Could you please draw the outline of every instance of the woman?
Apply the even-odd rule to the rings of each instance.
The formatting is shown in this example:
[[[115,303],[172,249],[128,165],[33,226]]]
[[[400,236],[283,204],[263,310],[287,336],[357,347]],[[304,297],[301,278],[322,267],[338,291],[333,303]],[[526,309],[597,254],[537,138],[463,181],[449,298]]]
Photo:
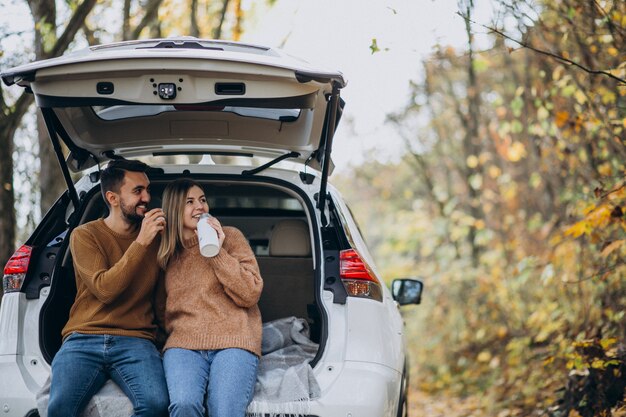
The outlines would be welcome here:
[[[197,228],[200,214],[208,213],[209,208],[204,192],[199,184],[189,179],[181,179],[168,184],[163,195],[163,208],[168,218],[158,256],[159,263],[165,271],[165,287],[166,297],[164,323],[167,339],[164,349],[163,363],[170,397],[170,417],[206,416],[206,409],[210,417],[244,417],[245,411],[253,396],[258,362],[261,352],[262,322],[257,303],[261,294],[263,283],[254,254],[243,234],[234,227],[222,227],[219,221],[212,217],[205,219],[217,232],[220,244],[219,254],[211,258],[201,256],[198,245]]]

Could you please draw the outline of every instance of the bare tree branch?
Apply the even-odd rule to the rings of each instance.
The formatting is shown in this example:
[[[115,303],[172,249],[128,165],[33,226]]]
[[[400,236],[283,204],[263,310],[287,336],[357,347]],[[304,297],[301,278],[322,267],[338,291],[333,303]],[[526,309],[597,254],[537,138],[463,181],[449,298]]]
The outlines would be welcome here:
[[[596,70],[588,68],[581,64],[570,59],[558,55],[549,51],[542,50],[534,47],[528,43],[514,38],[497,29],[478,23],[468,18],[458,11],[457,14],[467,21],[480,26],[490,31],[525,48],[529,49],[540,54],[548,56],[566,64],[576,67],[590,74],[599,75],[603,75],[615,80],[623,84],[626,84],[626,79],[620,78],[609,72],[602,70]]]
[[[89,14],[96,4],[97,0],[84,0],[76,10],[59,38],[58,38],[49,54],[50,57],[55,57],[60,55],[65,52],[75,37],[76,33],[80,30]]]
[[[149,0],[144,17],[138,25],[134,29],[131,35],[131,39],[138,39],[143,29],[149,25],[151,21],[153,21],[157,16],[158,10],[163,0]]]

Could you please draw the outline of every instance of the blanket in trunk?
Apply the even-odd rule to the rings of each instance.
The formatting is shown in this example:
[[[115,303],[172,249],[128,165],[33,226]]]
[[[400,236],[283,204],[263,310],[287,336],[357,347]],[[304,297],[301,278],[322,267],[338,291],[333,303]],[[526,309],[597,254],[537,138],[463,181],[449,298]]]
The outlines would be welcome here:
[[[310,408],[310,400],[320,397],[320,389],[309,363],[317,353],[318,345],[310,340],[308,323],[303,319],[288,317],[269,322],[263,325],[262,354],[259,365],[254,398],[248,408],[248,412],[254,415],[308,415]]]
[[[254,397],[248,408],[248,415],[256,416],[307,415],[310,409],[310,401],[320,397],[320,389],[309,363],[317,353],[318,345],[310,340],[308,323],[304,319],[293,317],[287,317],[263,324],[262,355],[260,359]],[[133,411],[132,405],[121,389],[110,379],[97,394],[90,400],[81,417],[126,417],[132,415]],[[37,395],[37,405],[41,417],[47,417],[47,409],[50,387],[49,378]]]

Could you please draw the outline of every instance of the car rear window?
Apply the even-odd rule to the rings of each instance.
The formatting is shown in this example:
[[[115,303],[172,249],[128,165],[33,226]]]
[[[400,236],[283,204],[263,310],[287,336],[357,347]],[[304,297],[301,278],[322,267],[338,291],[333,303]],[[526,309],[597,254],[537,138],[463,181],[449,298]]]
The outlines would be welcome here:
[[[300,114],[301,109],[262,108],[250,107],[220,106],[197,105],[115,105],[111,106],[93,106],[92,109],[99,118],[106,121],[111,121],[131,118],[155,116],[167,112],[218,112],[233,113],[241,116],[280,121],[296,121]]]

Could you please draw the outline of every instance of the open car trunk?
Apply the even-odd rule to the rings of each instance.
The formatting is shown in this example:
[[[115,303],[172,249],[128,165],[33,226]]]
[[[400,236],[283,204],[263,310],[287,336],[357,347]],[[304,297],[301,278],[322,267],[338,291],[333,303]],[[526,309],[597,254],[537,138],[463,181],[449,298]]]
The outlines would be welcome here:
[[[315,247],[310,230],[317,230],[309,225],[313,208],[306,197],[279,180],[257,177],[241,181],[241,177],[210,179],[185,175],[201,183],[208,198],[210,211],[224,226],[233,226],[241,230],[248,240],[257,258],[264,286],[259,305],[263,323],[292,316],[303,319],[309,324],[310,338],[314,343],[323,343],[321,336],[323,328],[315,263]],[[40,345],[46,361],[50,362],[61,346],[61,331],[67,320],[76,292],[76,287],[69,245],[69,235],[72,229],[81,224],[107,215],[107,208],[101,196],[99,184],[95,184],[93,188],[82,197],[80,208],[70,217],[70,229],[48,237],[50,250],[55,250],[56,265],[50,281],[50,293],[41,311],[40,318]],[[169,182],[181,175],[169,176],[161,174],[151,174],[151,207],[160,207],[162,191]],[[51,216],[65,216],[64,210],[51,210]],[[63,223],[60,219],[48,218],[47,222]],[[32,280],[30,285],[36,285],[41,280]]]

